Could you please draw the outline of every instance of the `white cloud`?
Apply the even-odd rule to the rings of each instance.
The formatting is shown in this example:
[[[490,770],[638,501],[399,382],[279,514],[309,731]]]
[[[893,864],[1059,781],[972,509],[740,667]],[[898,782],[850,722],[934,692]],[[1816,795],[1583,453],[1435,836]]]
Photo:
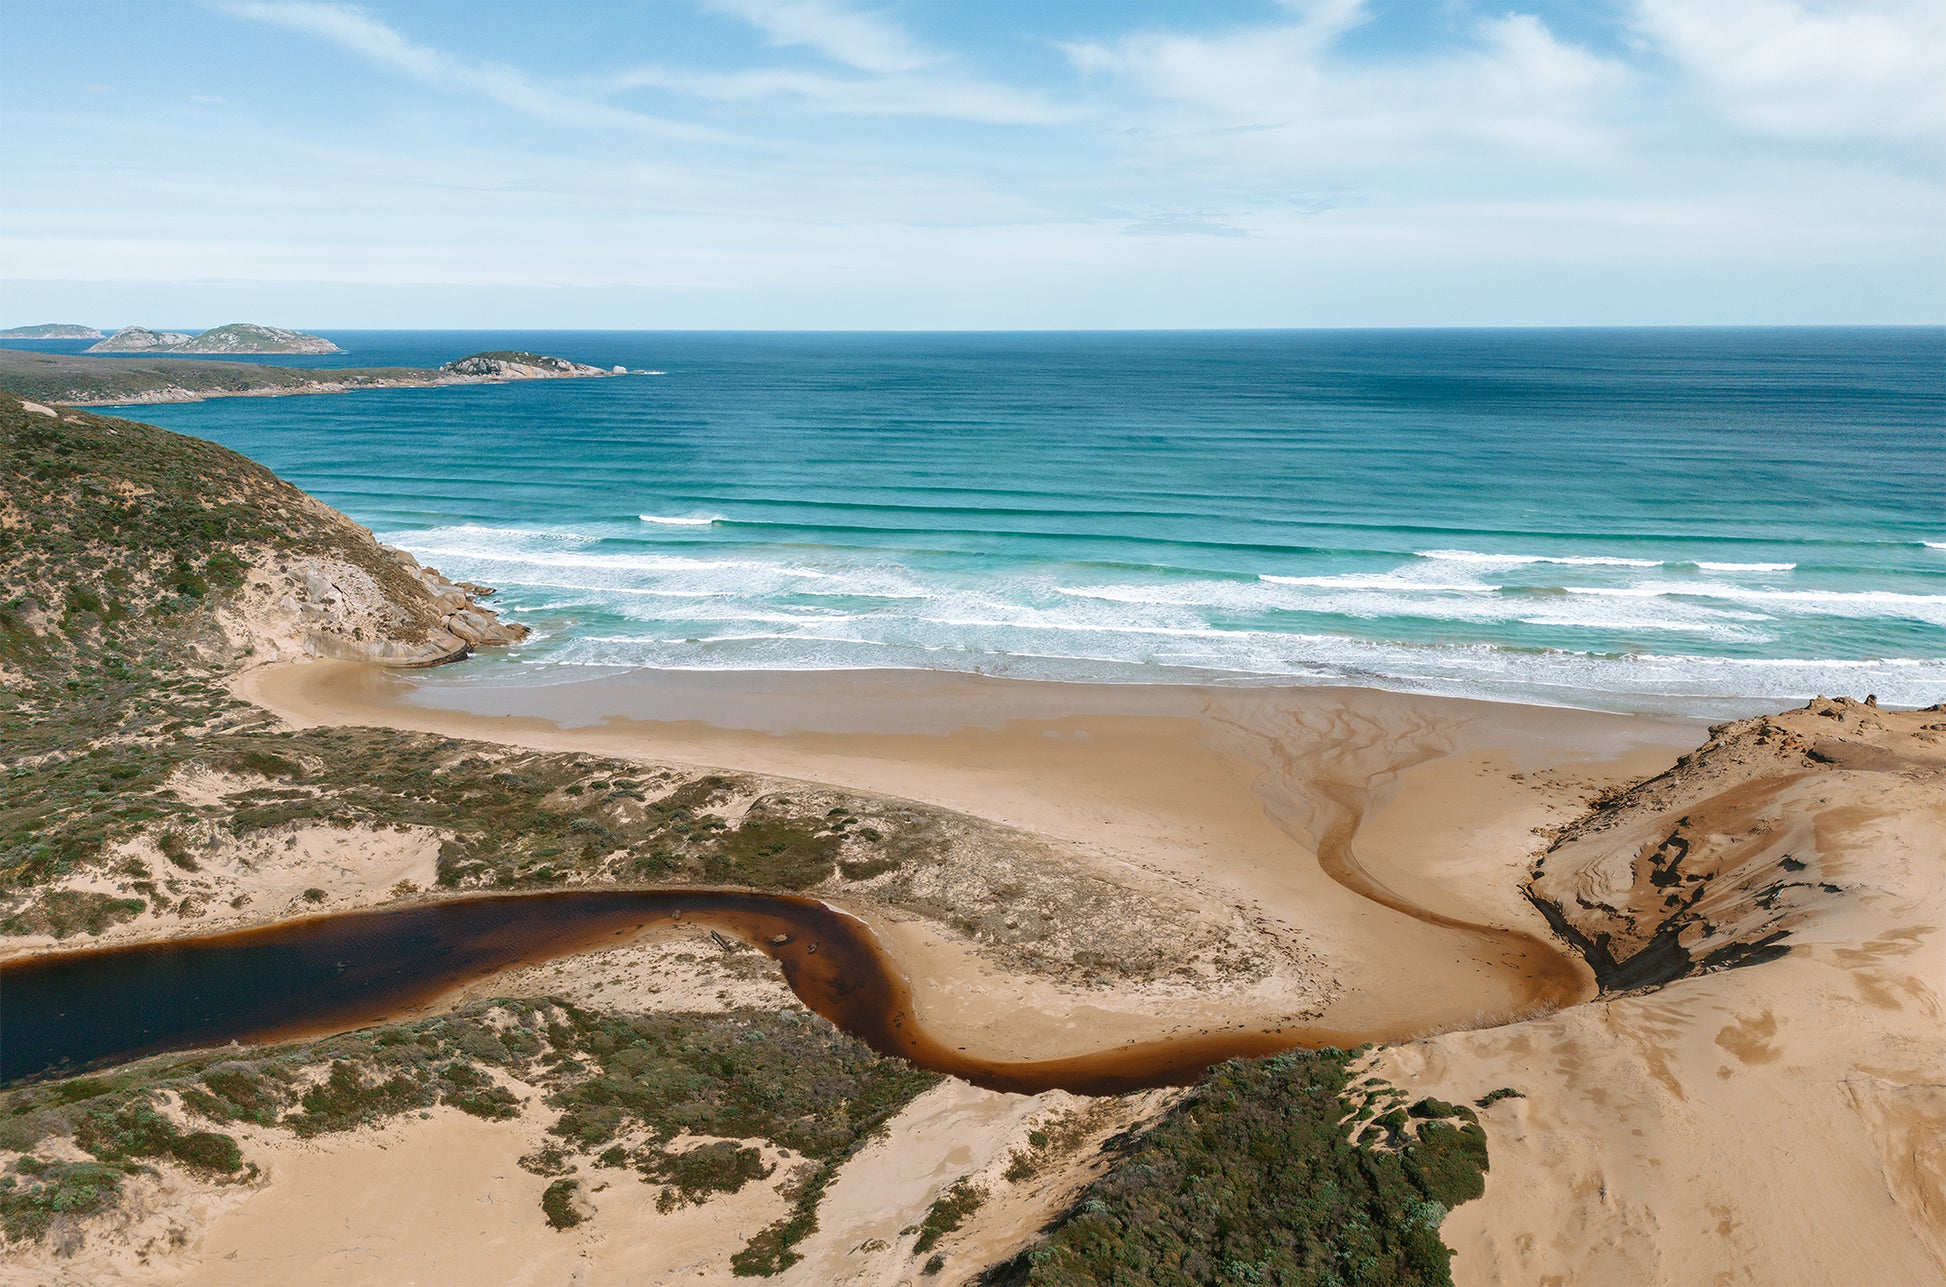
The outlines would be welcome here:
[[[890,21],[826,0],[702,0],[705,6],[748,22],[774,46],[807,48],[847,69],[841,74],[789,68],[766,68],[724,72],[655,64],[639,66],[591,81],[598,91],[610,93],[655,89],[721,102],[756,103],[771,100],[819,112],[856,115],[933,117],[993,124],[1045,124],[1071,119],[1077,114],[1039,95],[954,70],[950,57],[926,47]]]
[[[940,61],[942,56],[922,47],[900,28],[877,17],[828,0],[707,0],[709,7],[740,19],[761,30],[773,45],[807,47],[832,60],[857,69],[879,73],[909,72]]]
[[[1791,0],[1637,0],[1636,15],[1640,32],[1692,76],[1734,121],[1753,129],[1793,137],[1938,137],[1946,128],[1946,5],[1937,0],[1871,0],[1842,4],[1806,4]]]
[[[1345,57],[1335,46],[1366,17],[1362,0],[1313,0],[1290,4],[1292,20],[1210,33],[1150,32],[1114,42],[1069,47],[1074,66],[1136,96],[1138,122],[1153,138],[1235,160],[1369,170],[1381,156],[1387,166],[1426,161],[1464,161],[1454,145],[1591,160],[1609,149],[1603,109],[1631,80],[1624,66],[1557,39],[1537,17],[1517,14],[1478,22],[1465,44],[1433,54],[1381,59]],[[1166,110],[1142,113],[1143,102]]]
[[[543,84],[518,69],[503,64],[465,60],[406,38],[402,33],[357,6],[317,0],[226,0],[218,6],[230,15],[288,29],[332,43],[380,67],[425,84],[472,94],[526,115],[554,123],[584,127],[615,128],[692,140],[721,139],[721,133],[571,96]]]
[[[980,80],[940,74],[920,75],[844,76],[784,69],[766,69],[721,73],[646,64],[592,81],[600,92],[620,93],[641,89],[655,89],[721,102],[759,103],[768,100],[787,100],[794,106],[833,114],[929,117],[1008,125],[1049,124],[1071,119],[1077,114],[1042,97]]]

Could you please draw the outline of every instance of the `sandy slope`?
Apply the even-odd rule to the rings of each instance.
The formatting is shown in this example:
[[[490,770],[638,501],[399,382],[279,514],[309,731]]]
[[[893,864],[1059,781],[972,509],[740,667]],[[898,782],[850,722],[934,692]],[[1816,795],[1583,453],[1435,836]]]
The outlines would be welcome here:
[[[1833,702],[1732,731],[1682,771],[1626,798],[1548,855],[1540,886],[1571,889],[1584,930],[1617,921],[1616,911],[1709,872],[1712,931],[1687,934],[1701,946],[1788,930],[1789,955],[1757,965],[1705,974],[1491,1031],[1452,1034],[1387,1051],[1380,1066],[1406,1086],[1453,1097],[1511,1084],[1526,1093],[1486,1112],[1493,1162],[1485,1200],[1459,1209],[1444,1226],[1460,1282],[1925,1284],[1946,1281],[1946,905],[1946,711],[1898,714]],[[1670,836],[1686,830],[1692,843],[1677,878],[1660,887],[1638,878]]]

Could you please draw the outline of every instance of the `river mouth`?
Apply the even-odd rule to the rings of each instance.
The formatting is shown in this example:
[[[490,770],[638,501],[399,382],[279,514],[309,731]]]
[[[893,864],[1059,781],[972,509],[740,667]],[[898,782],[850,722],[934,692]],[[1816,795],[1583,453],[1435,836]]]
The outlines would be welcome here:
[[[1237,1031],[1126,1045],[1085,1055],[1023,1062],[982,1060],[936,1039],[915,1023],[910,989],[867,923],[816,899],[740,891],[679,889],[568,891],[445,899],[396,909],[341,913],[199,938],[43,955],[0,965],[6,1027],[0,1045],[0,1085],[67,1074],[165,1052],[316,1037],[399,1019],[479,980],[515,968],[614,944],[671,923],[703,926],[748,942],[777,961],[788,984],[807,1006],[879,1052],[995,1090],[1030,1094],[1052,1089],[1099,1095],[1190,1082],[1216,1061],[1306,1046],[1357,1044],[1354,1034]]]

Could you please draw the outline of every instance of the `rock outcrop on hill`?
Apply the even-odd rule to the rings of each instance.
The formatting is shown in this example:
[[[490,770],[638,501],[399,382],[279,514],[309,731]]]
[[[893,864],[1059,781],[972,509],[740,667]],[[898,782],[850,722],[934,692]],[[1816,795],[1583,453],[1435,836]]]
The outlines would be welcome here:
[[[343,352],[338,345],[322,337],[292,330],[249,323],[231,323],[193,335],[176,332],[159,332],[136,326],[122,328],[86,351],[93,353],[143,352],[194,355],[303,354],[326,354]]]
[[[173,350],[186,343],[193,337],[187,333],[155,330],[138,326],[129,326],[121,328],[88,349],[92,353],[125,352],[157,352]]]
[[[214,355],[237,354],[326,354],[343,352],[339,346],[323,337],[287,329],[247,323],[232,323],[203,332],[177,348],[180,353]]]
[[[549,356],[525,352],[500,351],[477,354],[444,364],[439,371],[455,376],[503,379],[581,378],[614,374],[614,371]]]

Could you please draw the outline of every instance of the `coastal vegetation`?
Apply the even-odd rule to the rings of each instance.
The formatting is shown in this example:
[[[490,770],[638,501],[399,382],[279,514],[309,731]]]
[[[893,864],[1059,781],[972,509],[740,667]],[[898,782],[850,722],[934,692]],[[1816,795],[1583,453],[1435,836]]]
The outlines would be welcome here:
[[[983,1278],[988,1287],[1079,1287],[1097,1284],[1303,1284],[1321,1287],[1375,1287],[1449,1283],[1451,1254],[1437,1232],[1448,1210],[1482,1195],[1488,1160],[1486,1138],[1473,1110],[1426,1099],[1359,1121],[1366,1107],[1399,1097],[1390,1088],[1356,1075],[1353,1054],[1329,1049],[1220,1064],[1151,1128],[1120,1141],[1115,1162],[1043,1238]]]
[[[120,1201],[129,1180],[167,1164],[220,1183],[256,1176],[231,1129],[242,1123],[308,1138],[356,1130],[445,1105],[490,1121],[517,1118],[532,1104],[553,1120],[525,1167],[552,1180],[534,1216],[563,1229],[579,1222],[589,1180],[616,1168],[634,1169],[666,1210],[770,1176],[760,1148],[788,1158],[794,1204],[788,1217],[761,1231],[735,1259],[739,1272],[769,1275],[797,1260],[794,1244],[816,1228],[816,1198],[845,1159],[938,1076],[875,1053],[813,1014],[799,1010],[637,1015],[598,1014],[550,999],[484,1000],[447,1015],[307,1042],[153,1058],[102,1073],[0,1091],[0,1150],[16,1155],[0,1179],[0,1219],[9,1240],[39,1240],[56,1224],[99,1213]]]

